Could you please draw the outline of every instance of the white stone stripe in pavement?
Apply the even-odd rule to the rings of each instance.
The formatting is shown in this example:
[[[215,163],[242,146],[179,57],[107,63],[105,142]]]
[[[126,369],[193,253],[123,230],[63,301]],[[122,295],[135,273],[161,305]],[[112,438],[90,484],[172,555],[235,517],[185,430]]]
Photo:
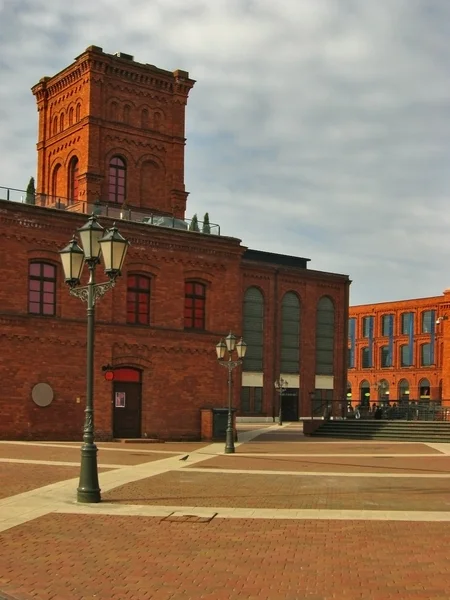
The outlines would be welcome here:
[[[191,472],[233,474],[244,474],[249,476],[254,475],[272,475],[307,476],[321,477],[319,476],[338,477],[377,477],[400,478],[450,478],[450,473],[435,473],[431,474],[427,473],[422,474],[410,473],[389,473],[373,471],[369,472],[338,472],[332,471],[328,472],[308,471],[295,471],[273,470],[259,470],[253,469],[249,470],[239,469],[202,468],[194,468],[186,468],[187,473]]]
[[[27,459],[5,458],[0,457],[0,463],[12,463],[38,465],[61,466],[65,466],[80,467],[80,461],[74,462],[61,461],[53,460],[35,460]],[[129,465],[117,464],[105,464],[99,463],[97,468],[108,468],[115,469],[122,468]]]

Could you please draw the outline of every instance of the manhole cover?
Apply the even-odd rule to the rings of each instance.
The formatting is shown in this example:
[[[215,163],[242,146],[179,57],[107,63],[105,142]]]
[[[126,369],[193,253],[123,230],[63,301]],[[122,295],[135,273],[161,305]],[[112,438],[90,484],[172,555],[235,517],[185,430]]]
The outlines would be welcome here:
[[[182,523],[201,523],[199,524],[209,523],[218,513],[203,514],[205,513],[193,514],[187,514],[180,511],[178,512],[174,512],[169,515],[160,521],[166,521]]]

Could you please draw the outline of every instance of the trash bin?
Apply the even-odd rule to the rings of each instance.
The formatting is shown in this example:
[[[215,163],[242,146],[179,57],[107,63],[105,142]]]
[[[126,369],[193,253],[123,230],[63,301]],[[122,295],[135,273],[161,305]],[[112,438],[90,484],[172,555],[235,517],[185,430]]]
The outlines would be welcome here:
[[[228,408],[212,408],[213,418],[213,439],[216,441],[226,441],[226,432],[228,421]],[[234,415],[235,409],[232,409],[233,417],[233,423],[234,421]]]

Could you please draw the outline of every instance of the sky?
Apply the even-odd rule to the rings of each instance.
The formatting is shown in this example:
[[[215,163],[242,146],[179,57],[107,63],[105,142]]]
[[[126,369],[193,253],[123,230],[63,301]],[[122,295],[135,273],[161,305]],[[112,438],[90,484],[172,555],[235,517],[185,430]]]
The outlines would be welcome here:
[[[92,44],[109,53],[126,52],[139,62],[150,63],[167,70],[184,69],[196,82],[187,106],[186,188],[190,193],[186,216],[209,214],[211,222],[220,224],[222,233],[239,238],[250,248],[311,258],[308,268],[347,274],[352,280],[350,299],[351,305],[438,295],[450,285],[450,113],[450,0],[123,0],[75,0],[0,0],[0,186],[24,189],[36,169],[37,112],[30,88],[43,76],[57,73]]]

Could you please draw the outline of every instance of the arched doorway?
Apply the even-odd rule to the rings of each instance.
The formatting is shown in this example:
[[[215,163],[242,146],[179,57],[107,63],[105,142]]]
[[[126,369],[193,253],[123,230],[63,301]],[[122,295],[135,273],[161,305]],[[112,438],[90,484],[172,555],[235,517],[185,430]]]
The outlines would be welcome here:
[[[378,401],[382,404],[384,405],[389,404],[389,397],[390,393],[389,386],[389,382],[385,379],[381,379],[378,385]]]
[[[363,380],[360,385],[360,397],[359,399],[361,407],[369,407],[370,405],[370,384],[367,380]]]
[[[347,382],[346,393],[346,397],[347,405],[351,404],[352,402],[352,387],[350,382]]]
[[[113,391],[113,438],[141,438],[141,430],[141,371],[137,369],[123,367],[114,370]]]

